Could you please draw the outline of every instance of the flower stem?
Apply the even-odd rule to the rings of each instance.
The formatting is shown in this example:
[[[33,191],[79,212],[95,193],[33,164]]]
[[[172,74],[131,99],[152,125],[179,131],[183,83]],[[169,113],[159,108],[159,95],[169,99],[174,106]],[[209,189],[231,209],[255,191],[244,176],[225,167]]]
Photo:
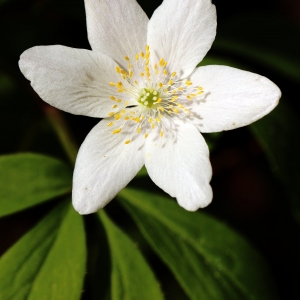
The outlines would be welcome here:
[[[63,115],[60,111],[55,108],[48,106],[44,108],[44,110],[47,117],[61,143],[64,150],[69,159],[70,162],[74,165],[75,163],[78,150],[78,148],[77,144],[72,136],[72,135],[66,121],[65,120]]]

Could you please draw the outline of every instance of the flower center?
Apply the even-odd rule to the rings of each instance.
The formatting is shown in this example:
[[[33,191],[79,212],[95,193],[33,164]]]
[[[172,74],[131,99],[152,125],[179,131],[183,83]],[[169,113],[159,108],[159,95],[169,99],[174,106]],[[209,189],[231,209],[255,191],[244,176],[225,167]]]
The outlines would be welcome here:
[[[150,63],[150,53],[149,46],[146,46],[146,52],[141,52],[135,55],[134,65],[128,56],[124,57],[127,62],[127,71],[118,66],[115,68],[120,77],[120,81],[116,83],[110,81],[109,86],[116,88],[121,97],[110,96],[110,99],[115,102],[112,106],[112,111],[107,115],[116,119],[107,124],[112,127],[112,134],[118,134],[122,132],[126,132],[125,144],[129,144],[133,139],[135,134],[139,134],[143,133],[146,139],[151,130],[157,129],[160,137],[164,136],[166,132],[170,131],[166,124],[165,120],[169,120],[174,116],[182,118],[196,117],[190,109],[192,100],[199,100],[200,95],[204,93],[203,88],[199,86],[194,86],[192,82],[188,80],[183,80],[178,77],[177,73],[167,67],[167,63],[162,57],[153,67]]]
[[[161,101],[160,94],[157,90],[155,90],[152,88],[144,88],[142,89],[141,89],[138,100],[137,99],[138,103],[139,103],[149,108],[155,107],[159,102],[157,101]]]

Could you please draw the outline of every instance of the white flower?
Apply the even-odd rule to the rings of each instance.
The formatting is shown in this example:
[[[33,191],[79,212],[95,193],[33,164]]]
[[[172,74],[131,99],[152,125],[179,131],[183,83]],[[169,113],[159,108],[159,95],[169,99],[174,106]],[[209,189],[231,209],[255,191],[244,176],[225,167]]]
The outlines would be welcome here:
[[[53,106],[70,113],[105,119],[93,128],[81,146],[76,163],[73,182],[73,205],[80,214],[92,213],[105,206],[134,177],[144,164],[152,180],[167,193],[177,198],[179,205],[192,212],[211,203],[212,191],[209,183],[212,174],[208,148],[200,132],[214,132],[232,129],[250,124],[270,112],[277,104],[281,94],[277,86],[266,78],[252,73],[224,66],[214,66],[196,67],[210,48],[216,34],[216,11],[210,0],[165,0],[149,20],[135,0],[85,0],[87,19],[88,37],[93,51],[56,46],[33,47],[22,54],[19,65],[22,72],[42,99]]]

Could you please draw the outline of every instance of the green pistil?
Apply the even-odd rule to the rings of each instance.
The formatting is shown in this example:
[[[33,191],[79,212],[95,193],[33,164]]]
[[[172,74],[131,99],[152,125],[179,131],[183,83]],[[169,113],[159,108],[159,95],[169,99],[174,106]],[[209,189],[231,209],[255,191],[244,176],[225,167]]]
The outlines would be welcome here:
[[[151,88],[150,89],[146,88],[144,88],[140,93],[138,101],[141,104],[149,108],[152,108],[160,97],[159,92]]]

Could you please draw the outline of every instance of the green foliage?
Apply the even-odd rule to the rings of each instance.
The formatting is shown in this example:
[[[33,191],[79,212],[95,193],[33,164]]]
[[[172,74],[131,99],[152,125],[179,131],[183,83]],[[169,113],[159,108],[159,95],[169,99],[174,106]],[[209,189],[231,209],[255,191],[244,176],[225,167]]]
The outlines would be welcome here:
[[[140,191],[125,188],[119,195],[121,202],[132,216],[144,236],[151,246],[173,272],[175,276],[191,299],[223,300],[244,299],[277,300],[274,288],[270,282],[270,275],[267,270],[263,259],[244,239],[222,223],[202,213],[192,213],[185,211],[176,204],[164,197],[153,195]]]
[[[112,222],[102,209],[99,214],[106,230],[111,251],[112,266],[111,281],[112,300],[137,300],[141,299],[146,300],[158,300],[163,299],[162,294],[153,273],[135,244],[117,227]]]
[[[70,167],[61,161],[43,155],[26,153],[27,154],[21,154],[5,155],[0,157],[0,217],[19,211],[40,203],[65,194],[71,191],[71,185],[72,171]]]
[[[12,299],[16,300],[29,299],[45,300],[49,299],[62,300],[71,300],[80,299],[82,286],[85,270],[86,253],[84,231],[82,219],[73,209],[69,204],[62,203],[51,212],[36,226],[24,236],[10,249],[0,258],[0,299],[5,300]]]
[[[299,199],[300,191],[300,172],[300,162],[299,158],[300,150],[300,142],[299,138],[300,134],[300,122],[298,116],[290,105],[284,100],[283,98],[278,107],[271,113],[262,119],[250,126],[253,132],[258,138],[261,143],[270,162],[274,173],[284,186],[287,194],[291,198],[292,210],[300,225],[300,203]]]

